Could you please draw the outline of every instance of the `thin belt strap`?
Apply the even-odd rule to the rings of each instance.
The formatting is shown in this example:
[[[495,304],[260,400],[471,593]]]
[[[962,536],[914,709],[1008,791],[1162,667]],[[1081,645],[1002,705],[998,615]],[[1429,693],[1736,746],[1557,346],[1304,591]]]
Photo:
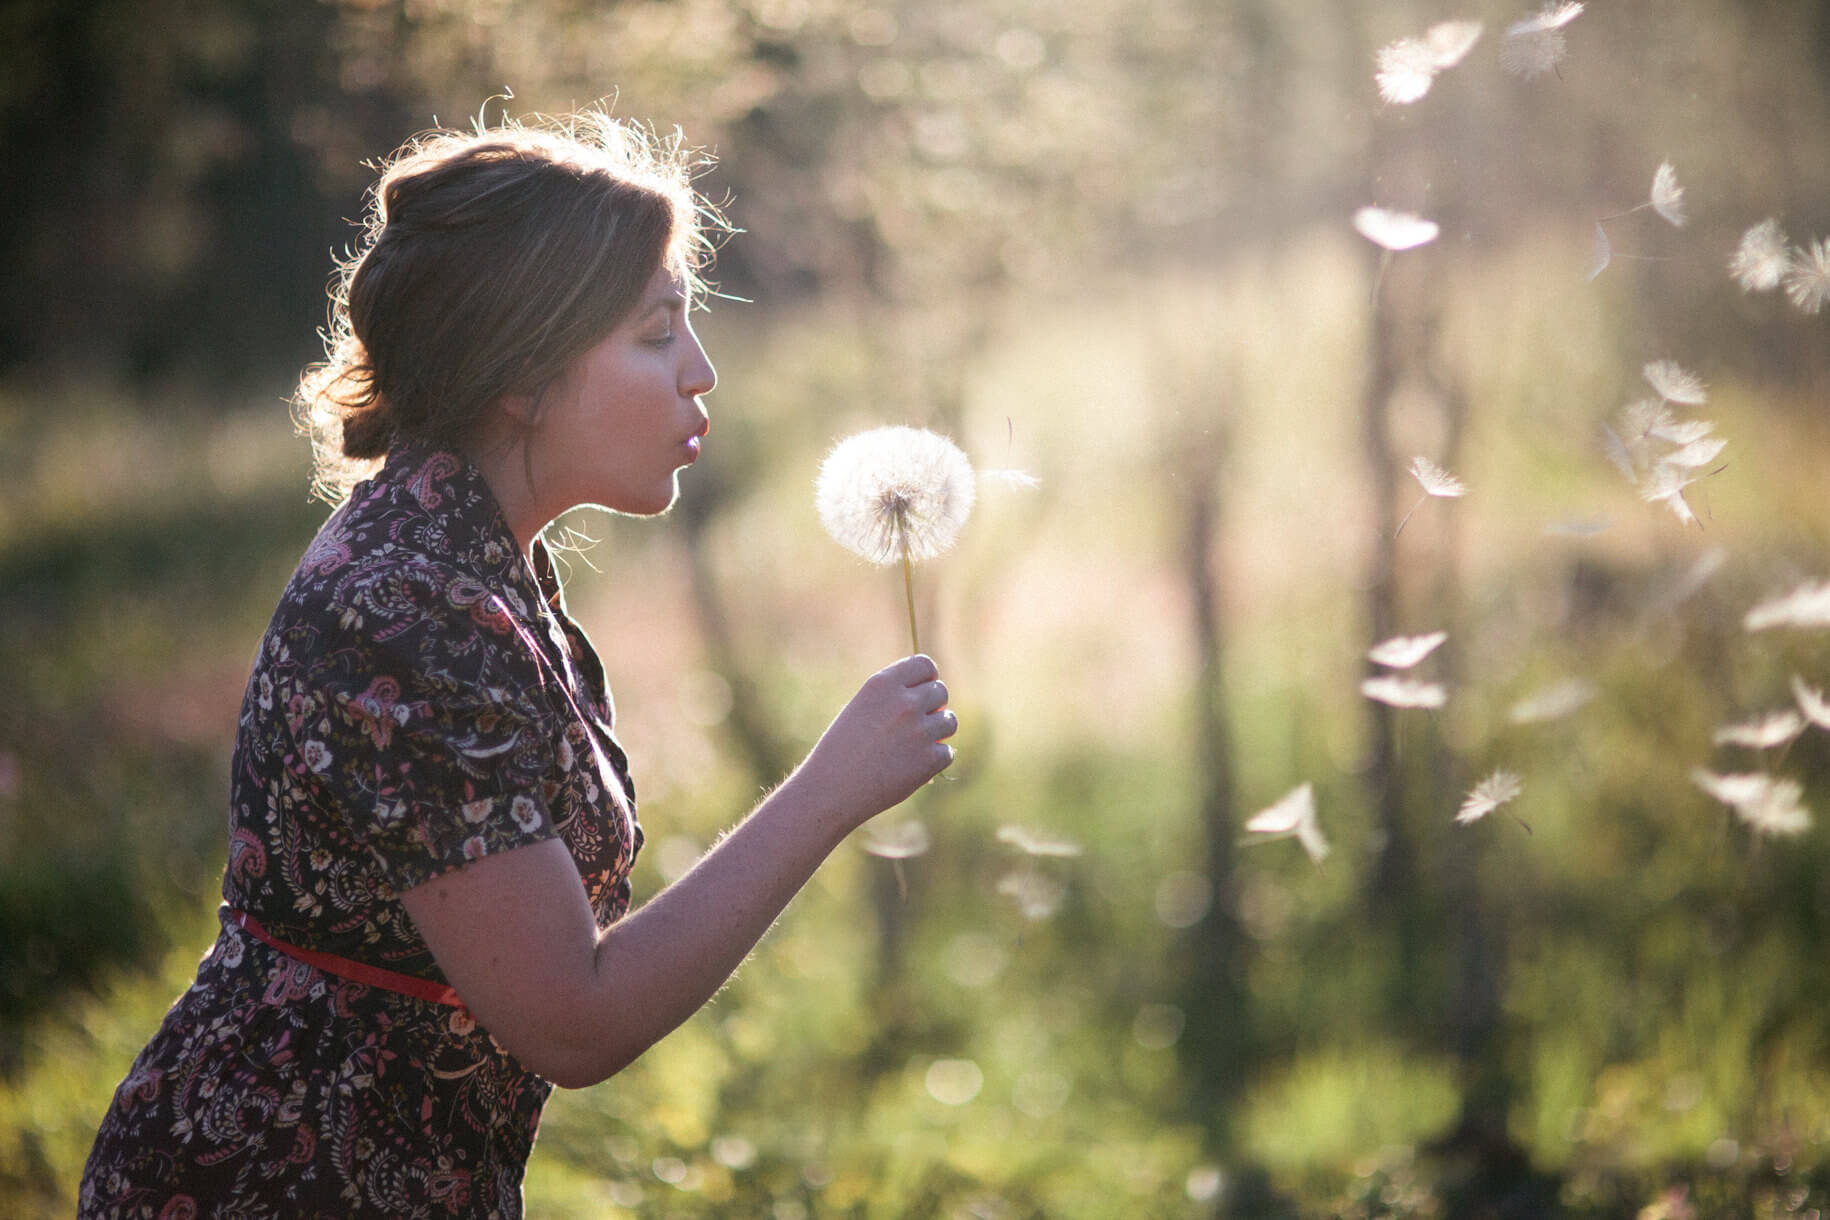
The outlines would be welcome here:
[[[233,923],[254,937],[285,955],[331,975],[427,1001],[458,1008],[465,1007],[455,990],[446,984],[393,971],[333,954],[301,948],[279,940],[247,912],[231,907],[227,911]]]

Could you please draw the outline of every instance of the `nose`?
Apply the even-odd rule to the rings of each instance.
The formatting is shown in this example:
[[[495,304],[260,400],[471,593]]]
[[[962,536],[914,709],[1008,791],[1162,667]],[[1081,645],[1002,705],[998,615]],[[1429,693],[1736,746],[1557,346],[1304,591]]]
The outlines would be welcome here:
[[[690,397],[698,397],[709,393],[716,387],[717,373],[696,334],[694,333],[686,361],[681,373],[680,386],[682,393]]]

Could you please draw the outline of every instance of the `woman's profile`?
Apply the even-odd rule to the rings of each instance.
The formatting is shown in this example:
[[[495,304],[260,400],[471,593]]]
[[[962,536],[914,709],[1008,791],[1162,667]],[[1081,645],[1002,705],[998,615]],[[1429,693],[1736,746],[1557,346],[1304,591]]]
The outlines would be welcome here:
[[[689,321],[707,248],[691,153],[599,111],[422,136],[388,161],[371,195],[366,236],[335,292],[327,361],[302,381],[297,407],[313,421],[320,480],[340,500],[284,590],[253,664],[234,743],[220,934],[111,1100],[80,1187],[81,1216],[515,1216],[541,1110],[552,1086],[581,1087],[615,1074],[714,995],[813,872],[851,830],[904,798],[950,763],[956,722],[932,660],[908,656],[866,679],[797,769],[677,881],[632,910],[629,875],[643,836],[602,662],[568,612],[540,533],[561,513],[587,503],[638,516],[665,512],[706,437],[715,373]]]

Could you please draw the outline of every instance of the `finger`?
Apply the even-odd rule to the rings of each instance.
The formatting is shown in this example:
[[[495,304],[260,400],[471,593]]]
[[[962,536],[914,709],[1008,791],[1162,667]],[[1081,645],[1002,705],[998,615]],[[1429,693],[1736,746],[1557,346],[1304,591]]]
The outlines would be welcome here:
[[[957,715],[950,710],[942,710],[935,714],[935,718],[939,723],[936,741],[943,741],[955,735],[958,731],[959,723]]]
[[[945,707],[948,701],[948,692],[944,683],[937,679],[918,687],[919,705],[926,712],[935,712]]]
[[[902,659],[889,666],[883,672],[893,677],[906,686],[914,686],[937,679],[939,675],[938,667],[932,658],[924,654],[917,654]]]

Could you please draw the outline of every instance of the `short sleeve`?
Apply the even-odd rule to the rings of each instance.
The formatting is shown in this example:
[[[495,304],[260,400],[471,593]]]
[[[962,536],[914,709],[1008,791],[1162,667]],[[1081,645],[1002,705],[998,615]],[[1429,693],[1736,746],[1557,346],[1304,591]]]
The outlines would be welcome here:
[[[340,826],[373,859],[386,886],[398,893],[479,858],[558,836],[549,807],[548,778],[565,731],[540,689],[549,679],[526,636],[506,614],[470,612],[444,595],[446,581],[422,582],[417,611],[377,625],[345,612],[298,652],[312,659],[294,667],[284,695],[297,772],[331,824]]]

